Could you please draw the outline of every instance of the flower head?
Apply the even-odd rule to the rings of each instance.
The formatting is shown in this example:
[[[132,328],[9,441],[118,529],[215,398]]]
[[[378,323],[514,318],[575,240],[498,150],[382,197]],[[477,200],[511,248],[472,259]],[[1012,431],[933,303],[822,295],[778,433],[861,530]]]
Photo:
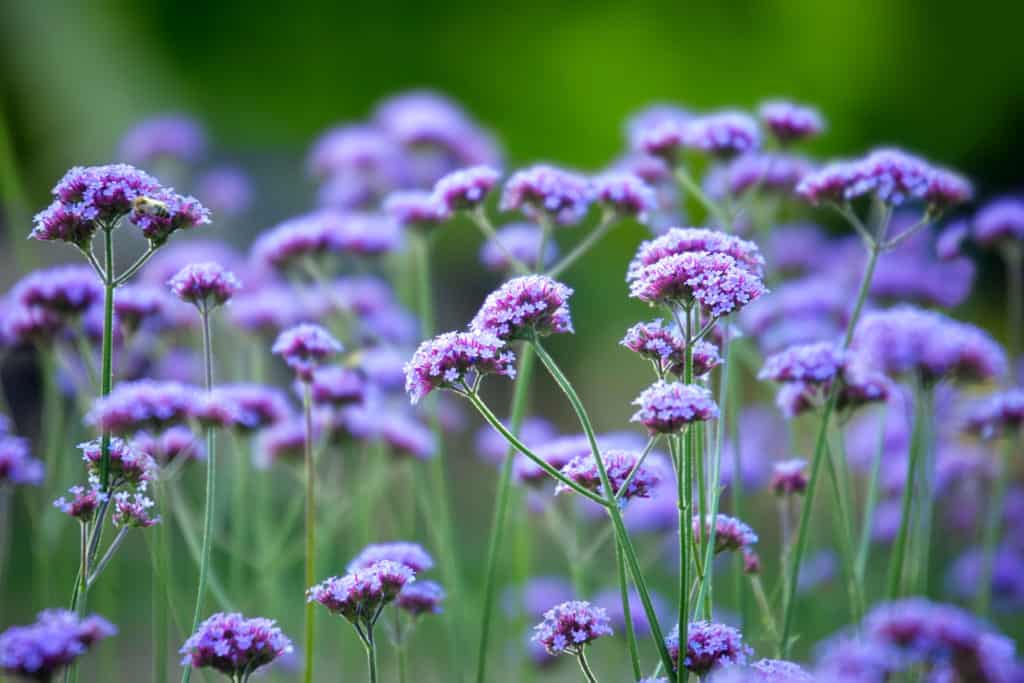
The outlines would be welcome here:
[[[665,257],[642,269],[635,280],[630,285],[630,296],[652,304],[661,303],[679,303],[687,306],[696,301],[708,315],[717,318],[728,314],[759,298],[767,291],[759,277],[739,266],[733,258],[724,254],[701,252],[688,252]]]
[[[770,488],[776,496],[786,496],[803,493],[807,486],[808,479],[806,471],[807,461],[800,459],[792,459],[778,462],[773,464]]]
[[[736,197],[755,189],[761,192],[773,192],[782,195],[790,195],[801,180],[814,169],[812,164],[804,158],[780,154],[747,154],[736,158],[720,169],[709,174],[706,184],[708,193],[713,197],[722,197],[729,195]]]
[[[975,216],[973,222],[973,236],[975,241],[984,246],[991,246],[998,243],[1024,240],[1024,200],[1012,197],[1007,197],[994,200],[983,206]]]
[[[706,421],[718,418],[719,412],[709,390],[701,386],[659,381],[643,391],[632,404],[639,406],[639,410],[633,415],[632,421],[641,423],[653,434],[662,433],[666,434],[678,432],[693,422]]]
[[[509,252],[522,263],[531,264],[540,262],[540,252],[543,243],[544,253],[542,268],[554,262],[558,254],[558,248],[552,239],[544,242],[542,229],[538,226],[526,223],[511,223],[497,230],[496,239],[490,239],[480,248],[480,261],[492,271],[503,272],[511,270],[512,263],[505,251]]]
[[[131,222],[139,228],[144,236],[154,245],[159,246],[166,242],[172,233],[210,223],[210,211],[194,197],[180,195],[169,189],[161,189],[151,195],[138,195],[132,203],[133,209],[130,216]]]
[[[681,142],[683,147],[703,152],[719,158],[729,158],[756,150],[760,147],[760,134],[756,121],[748,115],[741,112],[726,111],[698,117],[689,121],[683,126]]]
[[[642,242],[627,270],[627,282],[633,282],[641,277],[646,268],[667,257],[680,254],[701,252],[726,255],[735,260],[737,266],[744,268],[756,275],[762,275],[765,263],[758,246],[754,243],[723,232],[699,228],[687,228],[673,227],[655,239]]]
[[[101,430],[123,435],[145,430],[158,431],[187,422],[195,405],[196,392],[185,385],[177,382],[164,382],[148,380],[141,380],[133,382],[123,382],[117,385],[110,394],[95,401],[86,416],[87,423]]]
[[[436,445],[434,436],[430,428],[420,420],[401,412],[386,415],[379,425],[379,436],[391,449],[393,454],[403,456],[410,456],[422,460],[428,460],[436,456]]]
[[[449,220],[451,213],[432,193],[418,190],[409,190],[396,192],[389,195],[385,203],[385,209],[392,218],[404,227],[427,232]]]
[[[716,554],[723,552],[747,549],[758,542],[758,536],[748,525],[737,519],[723,514],[717,514],[714,523],[714,548]],[[706,533],[711,534],[711,520],[709,514],[702,523],[700,516],[693,516],[692,525],[694,535],[698,540]]]
[[[446,596],[445,592],[438,582],[427,580],[419,580],[402,588],[396,599],[396,607],[416,617],[426,614],[437,614],[443,611],[441,605]]]
[[[59,609],[49,609],[39,613],[35,622],[31,625],[10,627],[0,635],[0,672],[37,681],[49,681],[62,669],[87,652],[99,641],[116,634],[117,629],[105,619],[96,615],[81,617],[70,611]]]
[[[434,187],[433,196],[438,203],[448,212],[452,213],[462,210],[470,210],[481,204],[498,182],[500,175],[498,171],[488,166],[480,165],[459,170],[451,173],[438,180]]]
[[[180,651],[183,656],[182,665],[197,668],[211,668],[233,678],[243,674],[248,675],[278,658],[293,651],[292,643],[277,626],[275,621],[263,618],[246,618],[240,613],[216,613],[206,619],[186,641]]]
[[[1024,389],[1014,388],[990,396],[976,404],[968,416],[966,426],[968,431],[978,434],[984,438],[990,438],[1020,431],[1024,425]]]
[[[279,335],[272,348],[272,353],[281,356],[302,382],[311,382],[316,367],[331,355],[341,352],[344,347],[324,328],[316,324],[303,323],[285,330]]]
[[[275,388],[258,384],[241,383],[221,385],[215,388],[213,393],[217,400],[229,406],[234,418],[233,426],[241,431],[249,432],[282,422],[292,415],[290,404],[284,394]]]
[[[422,343],[404,368],[406,379],[405,388],[414,404],[432,391],[437,388],[462,390],[464,384],[471,386],[481,377],[488,374],[495,374],[513,379],[516,373],[515,358],[511,351],[506,350],[506,343],[492,334],[476,332],[448,332]]]
[[[161,521],[160,516],[153,516],[149,510],[155,505],[152,499],[141,493],[131,493],[124,491],[113,494],[113,504],[112,521],[115,526],[128,526],[140,528],[147,528],[153,526]]]
[[[573,332],[567,301],[573,292],[571,288],[544,275],[528,275],[509,280],[498,289],[489,294],[481,308],[470,324],[470,329],[483,334],[492,334],[500,339],[507,341],[515,339],[569,332]]]
[[[138,122],[122,138],[119,149],[119,157],[122,161],[136,165],[149,165],[164,160],[191,163],[198,161],[205,154],[207,143],[206,135],[201,124],[193,118],[179,114],[166,114],[151,117]]]
[[[736,665],[744,665],[753,650],[744,644],[741,633],[736,629],[726,625],[703,621],[695,621],[688,625],[686,649],[683,653],[680,641],[678,624],[666,638],[665,643],[671,658],[677,670],[680,666],[699,676],[704,676],[714,670]]]
[[[311,384],[313,401],[317,403],[340,406],[363,402],[366,392],[366,380],[360,371],[348,367],[333,365],[318,368],[314,370]]]
[[[592,455],[578,456],[561,468],[561,473],[574,482],[588,490],[605,496],[596,462]],[[637,453],[621,450],[606,450],[601,455],[614,493],[618,492],[637,463],[639,457]],[[648,498],[661,478],[658,471],[646,464],[641,464],[622,495],[622,500],[626,501],[632,498]],[[560,481],[555,490],[556,494],[573,490]]]
[[[820,114],[816,109],[783,100],[774,100],[763,103],[759,109],[759,114],[762,122],[765,126],[782,144],[786,144],[819,135],[824,129],[824,122]]]
[[[43,462],[31,456],[27,440],[10,435],[0,429],[0,489],[7,485],[28,485],[37,486],[42,483],[45,471]]]
[[[500,204],[500,208],[504,211],[520,210],[532,218],[546,216],[561,225],[572,225],[579,222],[586,214],[593,197],[591,184],[586,178],[571,172],[548,165],[538,165],[517,172],[511,176],[505,185]]]
[[[676,326],[665,326],[660,318],[652,321],[639,323],[628,329],[625,337],[620,341],[621,345],[655,364],[659,373],[671,372],[680,377],[684,372],[686,342]],[[722,363],[718,350],[713,344],[702,340],[695,343],[693,350],[693,376],[703,376]]]
[[[846,364],[846,352],[832,342],[822,342],[791,347],[768,358],[758,375],[758,379],[784,383],[797,382],[819,384],[830,382],[840,375]]]
[[[116,437],[111,437],[109,445],[109,470],[111,477],[115,480],[122,480],[135,484],[151,480],[155,477],[157,467],[155,461],[146,453],[137,449],[131,444],[123,439]],[[102,457],[101,438],[79,444],[83,459],[88,465],[91,472],[98,474]]]
[[[594,201],[599,205],[622,216],[634,217],[641,223],[646,222],[649,213],[657,208],[657,198],[653,189],[640,178],[634,174],[622,172],[609,172],[593,178],[593,187]]]
[[[179,425],[170,428],[156,435],[145,432],[140,432],[133,437],[132,443],[135,448],[147,454],[159,463],[166,464],[178,458],[191,459],[203,459],[205,455],[204,446],[188,426]]]
[[[235,216],[243,214],[250,208],[254,194],[252,181],[248,174],[240,168],[232,166],[221,166],[210,169],[197,178],[197,194],[203,197],[207,205],[218,215]]]
[[[79,316],[102,299],[103,289],[95,273],[88,266],[59,266],[34,271],[17,283],[12,290],[12,297],[23,306],[39,308],[60,316]]]
[[[227,302],[242,286],[234,274],[216,262],[206,262],[187,265],[168,281],[168,285],[172,293],[181,300],[196,305],[201,311],[206,312]]]
[[[609,618],[605,610],[583,601],[569,601],[557,605],[546,612],[543,621],[535,627],[534,641],[544,646],[548,653],[554,655],[562,653],[574,654],[599,637],[612,635]]]
[[[347,571],[353,571],[367,568],[383,560],[395,562],[409,568],[416,574],[430,570],[434,565],[433,559],[420,544],[408,542],[392,542],[386,543],[372,544],[364,548],[347,566]]]
[[[372,624],[372,620],[379,614],[380,608],[394,601],[405,586],[415,580],[414,572],[406,566],[389,560],[382,560],[366,567],[354,570],[343,576],[331,578],[307,590],[307,601],[321,603],[332,613],[342,616],[354,624]]]
[[[53,505],[62,512],[84,523],[91,522],[96,511],[103,502],[108,499],[108,494],[101,490],[98,482],[92,482],[88,488],[81,486],[74,486],[69,489],[70,499],[60,498],[54,501]]]

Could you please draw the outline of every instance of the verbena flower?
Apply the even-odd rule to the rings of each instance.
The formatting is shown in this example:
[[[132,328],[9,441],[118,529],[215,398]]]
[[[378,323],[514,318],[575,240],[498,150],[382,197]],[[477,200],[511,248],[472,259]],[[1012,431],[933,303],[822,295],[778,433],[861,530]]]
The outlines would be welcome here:
[[[532,218],[546,216],[561,226],[577,224],[586,214],[593,197],[593,189],[588,179],[575,173],[547,165],[536,165],[513,174],[505,184],[500,203],[501,210],[506,211],[520,210]]]
[[[477,380],[486,374],[495,374],[513,379],[516,373],[514,353],[505,349],[506,343],[492,334],[476,332],[448,332],[422,343],[404,368],[406,379],[405,388],[414,404],[437,388],[463,390],[465,385],[472,387]]]
[[[292,414],[292,409],[285,395],[275,388],[259,384],[241,383],[221,385],[215,388],[214,393],[218,400],[230,405],[235,418],[233,427],[245,432],[251,432],[287,420]]]
[[[513,265],[506,254],[506,250],[522,263],[531,264],[538,263],[543,237],[543,230],[538,226],[526,223],[511,223],[497,230],[496,234],[497,242],[491,238],[482,245],[480,252],[480,261],[492,271],[503,272],[511,270]],[[544,243],[544,257],[540,267],[546,267],[554,262],[558,254],[558,248],[553,239]]]
[[[824,122],[819,112],[814,108],[783,100],[772,100],[762,104],[759,109],[759,116],[765,127],[783,144],[818,136],[824,129]]]
[[[30,307],[14,303],[6,306],[3,311],[2,328],[0,335],[4,346],[13,347],[33,345],[44,346],[50,345],[60,333],[66,329],[66,319],[51,311],[36,307]]]
[[[204,262],[187,265],[168,281],[169,290],[182,301],[196,305],[204,313],[226,303],[243,286],[234,274],[216,262]]]
[[[684,373],[686,342],[675,325],[665,326],[660,318],[652,321],[639,323],[628,329],[625,337],[620,341],[621,345],[655,364],[660,375],[669,372],[681,377]],[[705,341],[699,341],[694,344],[693,353],[693,372],[696,377],[703,376],[722,363],[718,350],[713,344]]]
[[[734,259],[737,265],[759,275],[763,272],[765,261],[755,243],[719,231],[700,228],[689,228],[673,227],[655,239],[642,242],[637,249],[636,253],[627,270],[627,282],[637,281],[648,267],[667,257],[687,253],[699,253],[724,254]]]
[[[433,197],[446,210],[451,213],[472,209],[481,204],[496,185],[500,178],[500,173],[491,167],[481,165],[458,170],[451,173],[438,180],[433,189]]]
[[[198,162],[205,155],[207,144],[206,134],[201,124],[193,118],[180,114],[166,114],[151,117],[138,122],[127,131],[121,140],[119,147],[119,158],[124,162],[140,166],[146,166],[165,160],[188,163]]]
[[[139,284],[137,285],[125,285],[119,288],[114,303],[114,309],[117,320],[126,334],[133,334],[144,327],[156,332],[170,326],[175,326],[173,316],[166,315],[173,304],[165,291],[154,286]],[[190,312],[190,317],[194,316],[194,312]]]
[[[229,429],[234,428],[239,420],[239,410],[235,404],[227,401],[217,395],[217,389],[204,393],[196,397],[190,412],[190,416],[201,428]]]
[[[724,254],[701,252],[688,252],[665,257],[644,268],[630,285],[630,296],[651,304],[677,303],[687,307],[697,302],[704,312],[713,317],[721,317],[739,309],[763,295],[767,291],[759,277],[739,266],[733,258]]]
[[[635,217],[640,223],[646,223],[649,213],[657,209],[657,198],[653,189],[640,178],[634,174],[622,172],[607,172],[592,179],[594,200],[598,205],[621,216]]]
[[[353,177],[359,179],[372,189],[385,192],[403,182],[406,174],[406,158],[400,145],[389,135],[375,127],[363,125],[345,125],[329,129],[315,141],[307,161],[307,165],[312,175],[322,178],[333,177]]]
[[[12,626],[0,635],[0,670],[7,674],[37,681],[49,681],[62,669],[87,652],[100,641],[116,634],[117,630],[110,622],[97,615],[81,617],[73,612],[61,609],[51,609],[40,612],[33,624],[25,626]]]
[[[755,120],[743,112],[725,111],[698,117],[687,122],[682,128],[681,142],[683,147],[703,152],[719,158],[728,158],[756,150],[760,145],[760,133]]]
[[[156,476],[157,467],[155,461],[146,453],[137,449],[131,444],[123,439],[116,437],[112,437],[109,446],[109,471],[112,478],[116,481],[124,481],[134,484],[152,480]],[[95,439],[90,441],[79,444],[78,448],[82,451],[82,457],[92,473],[98,474],[102,457],[101,439]]]
[[[990,584],[986,584],[983,576],[984,552],[983,548],[971,548],[954,561],[950,569],[947,583],[953,594],[962,599],[969,600],[976,598],[979,590],[991,590],[993,608],[1002,613],[1012,613],[1024,607],[1024,549],[1014,547],[1012,542],[1005,542],[996,549],[992,559]]]
[[[758,536],[748,525],[737,519],[724,514],[718,514],[714,519],[715,543],[714,550],[716,554],[728,551],[736,551],[746,549],[758,542]],[[695,515],[692,520],[692,527],[695,538],[699,541],[705,533],[711,534],[711,522],[710,515],[705,518],[702,523],[701,517]]]
[[[419,580],[402,588],[398,595],[395,603],[398,608],[410,614],[415,618],[427,614],[440,614],[443,610],[441,605],[446,597],[445,591],[437,582],[426,580]]]
[[[123,382],[117,385],[109,395],[96,400],[86,415],[86,422],[97,429],[123,435],[145,430],[158,431],[187,422],[195,405],[196,391],[183,383],[166,381],[139,380],[134,382]]]
[[[771,477],[770,488],[776,496],[789,496],[803,493],[807,487],[808,479],[806,471],[807,461],[802,459],[791,459],[774,463]]]
[[[673,105],[653,105],[632,116],[627,123],[627,132],[632,149],[673,163],[680,150],[683,126],[695,117],[689,112]]]
[[[592,455],[578,456],[561,468],[561,473],[572,481],[586,489],[605,496],[595,459]],[[608,450],[601,453],[614,494],[618,492],[638,460],[638,453],[621,450]],[[622,500],[627,501],[633,498],[647,498],[661,479],[660,472],[645,463],[640,465],[630,483],[622,495]],[[556,494],[573,490],[565,484],[559,481],[555,490]]]
[[[902,667],[900,653],[886,644],[864,639],[843,636],[830,638],[819,648],[820,652],[814,674],[821,680],[832,681],[839,683],[857,683],[863,681],[886,681]]]
[[[342,344],[337,340],[323,327],[315,324],[303,323],[282,332],[272,346],[272,353],[281,356],[302,382],[311,382],[315,368],[329,357],[343,350]]]
[[[23,306],[40,308],[59,316],[78,316],[103,299],[103,290],[95,273],[87,266],[70,265],[72,266],[59,266],[33,271],[14,286],[11,295]]]
[[[416,190],[393,192],[385,201],[385,210],[403,227],[414,229],[426,232],[446,222],[451,216],[451,212],[430,192]]]
[[[755,189],[760,192],[772,192],[783,195],[790,195],[802,179],[813,170],[813,165],[808,161],[800,157],[780,154],[747,154],[736,158],[723,167],[709,174],[705,182],[706,190],[711,197],[720,198],[728,195],[736,197]]]
[[[950,308],[957,306],[968,297],[974,282],[976,269],[972,261],[966,258],[937,259],[927,233],[921,232],[901,245],[898,249],[888,251],[878,261],[869,291],[872,299],[891,302],[916,303],[920,305]],[[890,223],[894,226],[907,221],[903,217],[897,217]]]
[[[233,679],[243,675],[247,677],[258,669],[293,651],[292,641],[282,633],[274,620],[262,618],[246,618],[240,613],[216,613],[207,618],[186,641],[180,651],[183,656],[181,665],[196,668],[211,668]]]
[[[161,521],[160,515],[153,516],[150,511],[155,504],[150,498],[141,493],[131,493],[124,491],[113,494],[113,510],[111,520],[115,526],[127,526],[139,528],[147,528],[153,526]]]
[[[1020,431],[1024,424],[1024,389],[1014,388],[990,396],[974,405],[966,420],[966,428],[971,432],[978,434],[984,438],[992,438]]]
[[[481,334],[491,334],[505,341],[561,333],[573,333],[572,323],[568,307],[568,299],[574,293],[571,288],[544,275],[526,275],[508,281],[489,295],[470,324],[470,329]]]
[[[204,459],[206,454],[204,446],[189,427],[179,425],[171,427],[157,434],[151,434],[147,432],[140,432],[133,437],[132,443],[135,448],[149,455],[160,464],[166,464],[179,458],[194,459]]]
[[[42,461],[32,457],[27,440],[5,433],[0,429],[0,489],[5,486],[26,485],[37,486],[41,484],[44,478],[45,470]]]
[[[779,382],[825,383],[833,380],[840,375],[847,362],[847,353],[835,343],[828,342],[810,344],[792,347],[768,358],[758,375],[758,379]]]
[[[557,605],[546,612],[543,621],[535,627],[533,640],[544,646],[547,652],[553,655],[564,653],[575,654],[582,651],[584,647],[598,638],[612,635],[610,621],[605,610],[583,601],[569,601]]]
[[[207,170],[196,179],[197,194],[202,197],[211,210],[220,216],[237,216],[245,213],[251,207],[254,193],[252,181],[248,174],[240,168],[232,166],[220,166]]]
[[[319,315],[322,310],[308,304],[325,303],[296,300],[295,292],[291,288],[279,285],[273,285],[251,293],[241,292],[233,301],[227,312],[232,323],[242,329],[269,337],[274,337],[283,330]]]
[[[144,268],[138,275],[142,284],[159,287],[162,292],[166,292],[167,282],[186,266],[193,263],[206,262],[215,262],[236,273],[246,273],[253,269],[246,256],[233,246],[224,241],[202,238],[192,238],[164,246],[151,257]],[[118,295],[122,292],[124,288],[118,288]],[[260,272],[261,276],[265,277],[266,273]]]
[[[590,451],[589,441],[581,434],[579,435],[555,437],[538,445],[535,454],[555,469],[560,470],[575,458],[585,457]],[[549,475],[536,463],[531,459],[521,454],[516,454],[513,466],[514,475],[517,481],[527,484],[540,484],[547,481]]]
[[[368,624],[372,625],[383,607],[395,600],[403,588],[415,580],[414,572],[404,565],[388,560],[383,560],[369,566],[352,571],[341,577],[332,577],[321,583],[310,588],[307,592],[307,602],[319,602],[333,614],[342,616],[352,623]]]
[[[388,217],[374,214],[347,213],[325,209],[287,220],[257,238],[252,247],[252,254],[255,261],[270,267],[283,270],[297,266],[307,259],[319,259],[331,254],[338,255],[373,255],[391,251],[399,245],[401,237],[397,222]]]
[[[700,677],[705,676],[712,671],[736,665],[744,665],[752,654],[752,649],[744,644],[740,631],[727,625],[703,621],[696,621],[688,624],[686,648],[684,652],[680,641],[679,626],[675,626],[666,638],[665,643],[676,670],[681,667]]]
[[[990,246],[1001,243],[1024,240],[1024,200],[1013,197],[1004,197],[992,201],[982,207],[974,217],[972,234],[975,241],[984,246]]]
[[[416,574],[430,570],[434,565],[433,559],[421,545],[414,542],[393,542],[372,544],[366,547],[350,562],[346,568],[349,572],[369,567],[384,559],[406,566]]]
[[[87,487],[75,485],[69,489],[70,499],[62,497],[54,501],[53,505],[62,512],[84,523],[90,522],[93,518],[96,511],[104,501],[108,499],[108,494],[101,490],[98,481],[94,481]]]
[[[386,416],[379,426],[379,435],[383,442],[389,446],[394,454],[400,455],[411,456],[420,460],[427,460],[432,458],[436,455],[437,449],[435,438],[431,429],[421,421],[402,413],[394,413]]]
[[[366,380],[358,370],[346,367],[334,365],[316,368],[313,373],[311,385],[313,402],[321,404],[340,406],[363,402],[366,392]]]
[[[275,424],[265,429],[260,433],[255,464],[262,469],[268,467],[274,462],[280,460],[303,461],[307,436],[304,421],[299,418],[293,418]],[[318,414],[314,414],[313,431],[313,441],[315,442],[320,438],[325,426],[324,420]]]
[[[963,250],[964,243],[970,238],[970,226],[966,220],[957,220],[947,225],[940,233],[935,243],[935,249],[936,255],[940,261],[953,261],[964,255]]]
[[[642,423],[652,434],[661,433],[666,434],[678,432],[693,422],[706,421],[718,418],[719,410],[711,395],[711,391],[701,386],[659,381],[643,391],[632,404],[640,407],[630,420]]]
[[[163,245],[175,231],[189,229],[210,223],[210,211],[194,197],[180,195],[169,189],[161,189],[148,196],[139,196],[133,203],[133,209],[129,217],[131,221],[154,246]]]

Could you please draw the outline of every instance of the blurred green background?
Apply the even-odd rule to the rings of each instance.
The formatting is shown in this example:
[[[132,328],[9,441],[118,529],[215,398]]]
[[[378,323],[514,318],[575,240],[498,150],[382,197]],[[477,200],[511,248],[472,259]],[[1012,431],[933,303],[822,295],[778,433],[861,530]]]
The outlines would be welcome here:
[[[37,262],[72,256],[56,246],[24,242],[30,214],[47,204],[49,189],[70,165],[108,162],[124,129],[147,114],[168,111],[191,112],[208,125],[218,157],[242,161],[257,179],[257,210],[229,238],[246,245],[255,233],[311,206],[314,188],[302,173],[303,158],[313,138],[330,124],[363,118],[380,98],[411,87],[431,87],[454,97],[500,138],[510,166],[543,159],[588,170],[603,167],[624,149],[623,121],[643,105],[668,100],[691,108],[752,107],[767,97],[784,96],[820,106],[830,128],[809,150],[822,157],[853,155],[879,144],[897,144],[966,173],[984,197],[1020,188],[1024,140],[1024,3],[868,0],[818,1],[773,0],[709,3],[578,2],[542,3],[299,2],[127,0],[5,0],[0,6],[0,200],[7,206],[3,236],[18,248],[0,255],[3,286]],[[578,335],[550,343],[584,393],[600,429],[623,429],[630,414],[628,402],[647,378],[616,344],[626,326],[646,315],[646,308],[625,299],[624,267],[645,231],[636,224],[618,230],[566,278],[579,291],[572,304]],[[474,266],[479,236],[463,225],[440,236],[437,270],[449,274],[439,289],[442,328],[462,326],[496,282]],[[455,475],[455,507],[467,549],[464,564],[471,585],[478,585],[491,498],[490,470],[473,461]],[[551,386],[539,382],[538,409],[571,426],[567,407],[549,398]],[[1001,270],[982,266],[978,287],[1001,288]],[[983,298],[976,293],[962,317],[989,317]],[[147,571],[143,552],[118,577]],[[149,605],[145,590],[132,592],[141,617]]]

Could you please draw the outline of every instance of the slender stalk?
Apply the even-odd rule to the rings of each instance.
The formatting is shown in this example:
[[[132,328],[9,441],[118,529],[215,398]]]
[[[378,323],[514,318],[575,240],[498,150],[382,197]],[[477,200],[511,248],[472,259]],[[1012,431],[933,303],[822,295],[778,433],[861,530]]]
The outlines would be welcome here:
[[[685,633],[690,620],[689,594],[690,590],[688,548],[694,544],[692,507],[693,483],[693,425],[677,438],[677,455],[679,462],[676,468],[677,482],[680,571],[678,591],[679,595],[677,622],[681,633]],[[684,351],[684,368],[683,383],[693,384],[693,351],[691,310],[683,310],[684,326],[680,328],[686,341]],[[677,672],[677,680],[681,683],[685,680],[684,667],[680,666]],[[701,516],[700,523],[703,530],[706,520]],[[682,451],[678,450],[681,439]],[[706,533],[700,535],[706,537]]]
[[[1019,454],[1022,444],[1021,433],[1006,438],[1002,451],[1001,466],[995,480],[987,514],[982,553],[982,562],[976,597],[976,611],[985,619],[989,616],[992,594],[992,575],[999,542],[1007,483],[1009,479],[1012,457]]]
[[[485,683],[490,632],[497,581],[498,554],[503,542],[510,494],[515,451],[514,447],[510,447],[503,462],[497,486],[491,532],[486,555],[484,590],[476,675],[476,683]],[[512,409],[509,430],[518,435],[526,410],[526,406],[529,396],[529,388],[532,378],[535,355],[531,346],[527,343],[522,350],[519,362],[518,377],[512,401]]]
[[[96,564],[84,585],[90,589],[112,558],[125,538],[129,528],[128,526],[121,527],[102,557]]]
[[[304,578],[306,588],[315,584],[315,523],[316,519],[315,496],[315,465],[313,455],[313,432],[311,383],[303,382],[303,409],[306,439],[304,445],[305,481],[305,564]],[[304,670],[303,679],[305,683],[313,682],[314,658],[314,636],[315,616],[313,602],[307,602],[305,606],[304,621]]]
[[[705,210],[710,215],[720,224],[721,228],[727,231],[731,231],[732,225],[730,218],[726,214],[715,202],[711,200],[695,181],[683,165],[676,166],[675,173],[677,180],[687,194],[691,194]]]
[[[546,273],[549,277],[556,278],[592,249],[608,232],[615,224],[616,213],[607,210],[602,216],[600,223],[563,258]]]
[[[654,447],[657,443],[660,435],[655,435],[650,438],[643,450],[637,458],[635,463],[623,481],[615,495],[616,500],[621,499],[624,494]]]
[[[377,655],[373,632],[373,625],[367,623],[365,637],[361,634],[367,658],[368,674],[368,679],[370,683],[377,683]]]
[[[642,673],[636,636],[629,597],[628,575],[621,547],[616,543],[615,548],[616,564],[627,640],[634,679],[639,681],[642,677]]]
[[[597,679],[589,665],[589,663],[586,658],[584,647],[580,647],[577,651],[577,660],[587,682],[590,683],[597,683]]]
[[[114,255],[112,235],[112,226],[103,226],[105,257],[104,267],[105,271],[104,284],[104,316],[102,346],[101,397],[106,397],[112,390],[113,322],[114,301],[116,285]],[[103,430],[101,437],[101,448],[100,477],[102,490],[108,493],[110,480],[110,449],[111,435],[109,430]]]
[[[247,512],[246,507],[249,501],[248,487],[249,473],[249,463],[245,455],[240,436],[232,433],[231,438],[233,455],[235,462],[235,480],[233,484],[232,498],[231,527],[233,541],[229,574],[229,584],[240,593],[244,594],[247,583],[246,577],[243,573],[243,565],[241,555],[249,541],[249,522],[253,515]]]
[[[812,459],[807,488],[805,493],[796,540],[790,560],[789,575],[785,590],[782,625],[780,635],[779,650],[787,657],[790,650],[789,636],[792,626],[794,612],[795,594],[799,579],[800,568],[808,542],[814,497],[822,464],[825,458],[829,423],[836,406],[839,394],[839,383],[834,383],[831,389],[821,416],[821,420],[815,442],[814,454]],[[866,300],[880,252],[880,248],[877,242],[872,242],[869,246],[867,262],[863,273],[854,307],[849,320],[842,344],[843,349],[849,347],[855,329]],[[884,235],[885,224],[880,224],[879,234]]]
[[[169,594],[168,590],[169,580],[167,573],[169,567],[167,538],[165,525],[166,521],[156,525],[152,559],[154,566],[152,586],[153,634],[153,683],[167,683],[166,645],[169,637],[169,619],[168,610]],[[164,496],[159,495],[165,485],[158,479],[155,485],[159,499],[165,500]]]
[[[514,255],[501,240],[490,221],[482,205],[467,213],[471,220],[478,228],[484,236],[486,240],[493,242],[502,253],[515,271],[520,274],[526,274],[530,272],[530,268]],[[546,245],[542,243],[540,252],[542,260]]]
[[[884,407],[880,425],[878,443],[870,472],[859,544],[855,564],[855,574],[859,583],[863,585],[871,544],[871,536],[874,523],[874,515],[878,502],[881,464],[885,449],[888,412],[888,407]]]
[[[753,594],[762,614],[762,622],[772,640],[778,642],[778,629],[771,605],[764,590],[760,576],[756,575],[751,575],[750,580]]]
[[[893,546],[888,576],[886,598],[892,600],[901,595],[901,586],[904,579],[908,541],[911,533],[913,500],[918,476],[919,464],[924,450],[922,442],[926,419],[930,419],[928,415],[928,400],[927,395],[931,392],[917,383],[914,388],[914,401],[915,413],[908,458],[907,473],[901,503],[901,518],[899,530]]]
[[[215,499],[216,499],[216,461],[215,434],[213,426],[207,426],[205,431],[207,456],[206,487],[204,505],[203,537],[200,558],[199,576],[191,629],[190,633],[194,633],[199,626],[208,580],[212,543]],[[204,359],[205,392],[210,393],[213,387],[213,353],[209,310],[205,305],[200,308],[200,316],[202,324],[202,338]],[[182,683],[188,683],[191,675],[191,666],[186,664],[182,676]]]
[[[836,462],[837,456],[833,449],[826,443],[826,463],[833,496],[836,501],[837,514],[833,518],[838,544],[843,576],[846,582],[853,624],[859,622],[863,608],[863,602],[854,569],[854,563],[852,535],[850,529],[850,517],[848,504],[838,474],[840,464]]]
[[[1007,348],[1011,368],[1009,384],[1013,384],[1021,362],[1022,346],[1024,342],[1024,251],[1019,242],[1014,242],[1004,246],[1003,257],[1006,266],[1007,288],[1007,319],[1009,327],[1008,344]]]

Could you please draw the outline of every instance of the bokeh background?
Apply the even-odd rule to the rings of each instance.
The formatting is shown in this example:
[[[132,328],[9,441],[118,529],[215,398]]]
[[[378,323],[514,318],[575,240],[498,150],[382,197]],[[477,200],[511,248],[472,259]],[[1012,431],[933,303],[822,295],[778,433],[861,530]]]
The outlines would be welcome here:
[[[148,114],[169,111],[192,113],[209,126],[215,157],[240,163],[254,176],[257,192],[254,210],[219,236],[244,247],[257,232],[313,205],[315,188],[303,171],[304,156],[315,136],[331,124],[364,118],[380,98],[411,87],[431,87],[454,97],[501,140],[509,167],[542,159],[586,170],[601,169],[624,150],[623,120],[651,102],[675,102],[696,109],[754,106],[769,96],[785,96],[818,105],[829,122],[828,133],[808,148],[818,157],[854,155],[881,143],[897,144],[969,175],[982,197],[1021,189],[1024,131],[1024,3],[866,0],[819,2],[752,0],[740,3],[620,2],[539,3],[299,2],[124,0],[11,0],[0,4],[0,185],[3,219],[0,284],[7,285],[32,267],[72,255],[42,243],[25,243],[32,213],[46,205],[50,187],[70,165],[109,162],[126,127]],[[617,343],[626,326],[646,315],[644,308],[626,298],[623,270],[645,229],[626,223],[565,278],[578,290],[572,303],[577,335],[552,341],[603,430],[626,426],[630,399],[646,380]],[[441,329],[463,325],[496,280],[475,266],[479,235],[464,224],[441,235],[437,249]],[[457,454],[451,480],[468,585],[479,588],[494,475],[467,452]],[[975,294],[956,314],[1001,332],[1002,269],[982,259]],[[124,592],[114,620],[146,624],[146,550],[141,544],[115,577]],[[3,609],[5,623],[35,612],[28,591],[32,564],[16,554]],[[107,656],[104,680],[138,680],[123,672],[145,668],[145,653],[120,644]],[[34,430],[32,371],[6,368],[25,426]],[[570,427],[568,410],[541,383],[536,409]],[[831,624],[827,598],[810,617]],[[339,627],[324,639],[351,640]],[[428,663],[422,681],[436,674]]]

